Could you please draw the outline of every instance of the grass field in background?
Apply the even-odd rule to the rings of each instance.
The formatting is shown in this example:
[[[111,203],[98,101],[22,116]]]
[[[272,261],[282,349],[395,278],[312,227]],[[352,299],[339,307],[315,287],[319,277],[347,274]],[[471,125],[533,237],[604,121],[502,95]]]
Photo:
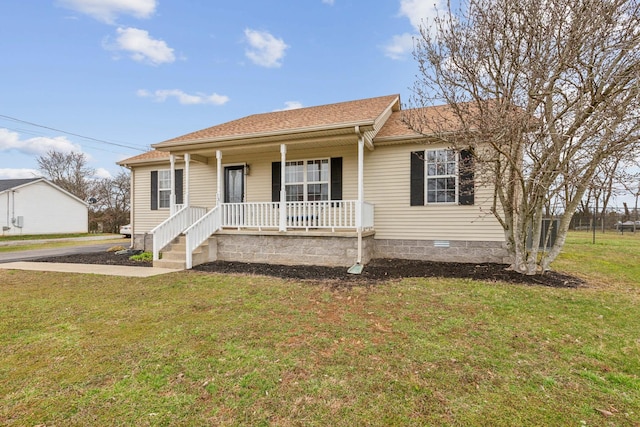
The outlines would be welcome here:
[[[184,272],[142,279],[89,275],[0,270],[0,370],[0,425],[191,425],[310,426],[467,425],[508,426],[521,425],[640,426],[640,235],[597,234],[595,246],[587,233],[572,233],[555,268],[585,278],[589,285],[575,290],[446,279],[415,279],[346,288],[261,277]]]

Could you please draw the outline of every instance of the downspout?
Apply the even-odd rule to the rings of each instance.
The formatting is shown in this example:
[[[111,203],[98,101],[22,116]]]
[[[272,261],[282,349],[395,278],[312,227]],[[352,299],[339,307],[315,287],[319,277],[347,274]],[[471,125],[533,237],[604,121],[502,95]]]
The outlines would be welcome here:
[[[358,137],[358,197],[356,215],[356,221],[358,245],[357,254],[357,264],[362,266],[362,231],[363,229],[362,224],[364,191],[363,182],[364,164],[363,160],[364,154],[364,138],[360,130],[360,126],[355,126],[355,132]]]

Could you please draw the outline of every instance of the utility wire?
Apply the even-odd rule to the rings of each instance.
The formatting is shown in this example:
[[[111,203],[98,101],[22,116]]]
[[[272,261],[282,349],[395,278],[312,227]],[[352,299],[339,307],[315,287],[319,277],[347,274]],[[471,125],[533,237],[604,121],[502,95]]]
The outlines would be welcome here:
[[[82,135],[50,127],[27,121],[4,115],[0,114],[0,117],[22,123],[62,133],[105,144],[131,149],[143,152],[148,150],[144,149],[130,145],[116,143]]]

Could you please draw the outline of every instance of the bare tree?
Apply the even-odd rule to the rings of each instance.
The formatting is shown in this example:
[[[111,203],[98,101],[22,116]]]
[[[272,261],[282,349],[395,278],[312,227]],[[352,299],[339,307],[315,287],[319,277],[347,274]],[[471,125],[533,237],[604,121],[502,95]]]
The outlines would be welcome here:
[[[640,33],[638,0],[468,0],[461,8],[437,19],[430,28],[424,24],[413,53],[420,67],[411,102],[412,106],[419,107],[448,104],[425,117],[424,109],[407,110],[406,120],[412,128],[448,143],[457,150],[472,148],[483,177],[495,188],[492,211],[504,230],[507,248],[512,256],[512,269],[527,274],[535,274],[547,270],[562,248],[572,216],[601,163],[639,144]],[[538,242],[541,235],[545,204],[564,191],[568,179],[574,191],[561,214],[556,242],[548,251],[539,250],[536,244],[527,249],[527,239]]]
[[[103,223],[103,229],[107,232],[118,233],[120,226],[130,222],[130,177],[129,172],[125,170],[121,170],[114,178],[104,178],[94,182],[92,197],[95,201],[92,205],[91,221],[95,223],[99,221]]]
[[[40,156],[36,159],[40,169],[48,179],[60,187],[86,202],[91,194],[92,179],[95,173],[95,169],[88,167],[86,156],[82,153],[70,152],[72,153],[64,153],[53,150],[49,150],[45,155]]]

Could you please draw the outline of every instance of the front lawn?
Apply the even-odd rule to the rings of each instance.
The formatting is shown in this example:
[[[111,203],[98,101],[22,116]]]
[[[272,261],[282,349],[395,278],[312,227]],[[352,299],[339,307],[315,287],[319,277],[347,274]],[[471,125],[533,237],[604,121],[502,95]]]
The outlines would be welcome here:
[[[557,269],[582,276],[589,284],[585,288],[565,289],[446,279],[408,279],[367,286],[340,287],[262,277],[184,272],[144,279],[0,270],[0,396],[0,425],[248,425],[307,426],[470,425],[505,426],[522,425],[639,426],[640,414],[640,272],[640,237],[610,235],[591,245],[587,235],[572,234]]]

